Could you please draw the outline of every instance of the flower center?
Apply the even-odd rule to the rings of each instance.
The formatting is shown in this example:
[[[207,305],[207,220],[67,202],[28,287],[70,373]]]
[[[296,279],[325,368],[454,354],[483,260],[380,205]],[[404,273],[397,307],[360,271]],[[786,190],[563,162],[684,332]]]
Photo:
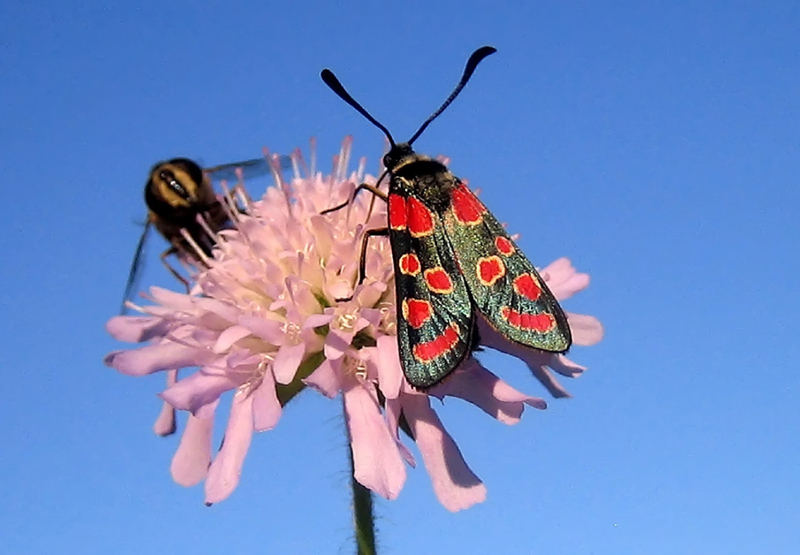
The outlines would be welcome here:
[[[339,315],[336,320],[336,327],[343,331],[350,331],[353,329],[358,318],[357,314],[353,313],[345,313]]]
[[[345,355],[342,368],[345,373],[349,375],[353,375],[360,380],[366,380],[367,376],[367,365],[366,361],[358,359],[348,355]]]

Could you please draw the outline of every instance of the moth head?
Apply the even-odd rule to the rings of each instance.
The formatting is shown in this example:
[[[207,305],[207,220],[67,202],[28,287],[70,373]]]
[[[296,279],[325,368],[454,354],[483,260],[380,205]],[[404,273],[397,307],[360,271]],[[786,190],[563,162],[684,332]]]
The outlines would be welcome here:
[[[409,143],[399,143],[392,146],[388,153],[383,158],[383,163],[387,170],[391,171],[401,164],[405,160],[410,157],[416,155]]]

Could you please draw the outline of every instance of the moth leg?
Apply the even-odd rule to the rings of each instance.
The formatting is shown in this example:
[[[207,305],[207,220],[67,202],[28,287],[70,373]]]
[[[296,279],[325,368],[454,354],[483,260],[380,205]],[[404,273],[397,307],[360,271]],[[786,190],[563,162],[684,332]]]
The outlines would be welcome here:
[[[389,227],[384,228],[376,228],[367,230],[362,237],[359,264],[358,278],[353,288],[354,291],[366,278],[366,251],[368,244],[370,238],[374,236],[388,236],[389,232]],[[353,299],[353,295],[346,298],[336,299],[339,302],[345,302]]]
[[[362,190],[366,189],[373,193],[373,195],[378,197],[385,201],[388,201],[388,195],[373,185],[365,183],[358,185],[348,200],[336,206],[327,209],[321,212],[322,215],[336,211],[347,206],[355,199],[357,194]]]
[[[172,246],[164,251],[160,256],[163,265],[169,270],[171,274],[185,286],[187,293],[191,292],[190,291],[190,285],[188,281],[170,264],[166,257],[173,255],[177,255],[179,251],[176,247]]]

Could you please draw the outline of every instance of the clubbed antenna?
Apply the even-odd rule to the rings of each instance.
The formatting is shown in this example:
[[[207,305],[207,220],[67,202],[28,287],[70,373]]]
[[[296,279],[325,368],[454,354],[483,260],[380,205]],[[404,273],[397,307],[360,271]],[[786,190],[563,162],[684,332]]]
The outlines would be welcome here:
[[[425,121],[407,143],[410,145],[417,139],[432,121],[442,113],[457,96],[468,82],[478,64],[486,57],[496,52],[496,48],[489,46],[483,46],[472,53],[466,64],[463,74],[458,84],[450,95],[440,107]]]
[[[395,147],[395,142],[388,129],[379,122],[372,116],[357,102],[353,98],[345,89],[333,73],[328,69],[324,69],[320,74],[322,79],[337,95],[354,108],[373,124],[384,132],[390,143],[391,147]]]

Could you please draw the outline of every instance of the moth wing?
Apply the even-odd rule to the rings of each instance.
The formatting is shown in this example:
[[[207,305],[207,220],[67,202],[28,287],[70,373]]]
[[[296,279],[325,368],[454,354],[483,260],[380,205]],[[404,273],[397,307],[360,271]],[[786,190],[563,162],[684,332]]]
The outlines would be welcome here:
[[[467,285],[469,293],[477,308],[494,328],[507,338],[526,346],[550,352],[564,352],[571,346],[571,335],[565,314],[535,268],[509,236],[498,221],[463,183],[459,182],[452,192],[450,205],[443,215],[444,227]]]
[[[424,389],[433,386],[454,370],[470,351],[474,316],[465,281],[459,271],[452,248],[444,233],[439,216],[414,195],[389,194],[389,214],[406,214],[409,225],[394,225],[390,216],[389,236],[394,260],[399,352],[404,373],[409,383],[415,387]]]

